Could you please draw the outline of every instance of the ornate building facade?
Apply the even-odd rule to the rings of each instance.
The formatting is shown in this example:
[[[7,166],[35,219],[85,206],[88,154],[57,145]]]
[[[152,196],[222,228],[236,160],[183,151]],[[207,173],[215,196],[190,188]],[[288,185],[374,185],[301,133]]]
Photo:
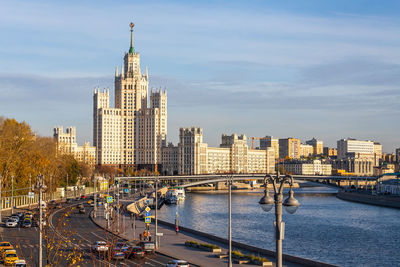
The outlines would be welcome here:
[[[118,165],[123,167],[138,165],[156,166],[161,163],[161,148],[166,144],[167,124],[167,97],[166,90],[157,90],[148,96],[148,91],[149,77],[147,67],[143,75],[140,66],[140,54],[136,52],[133,46],[133,30],[134,24],[131,22],[131,41],[129,50],[124,56],[124,63],[120,70],[116,66],[115,77],[115,108],[110,108],[109,90],[95,90],[94,94],[93,119],[93,141],[94,145],[97,149],[96,161],[98,165]]]

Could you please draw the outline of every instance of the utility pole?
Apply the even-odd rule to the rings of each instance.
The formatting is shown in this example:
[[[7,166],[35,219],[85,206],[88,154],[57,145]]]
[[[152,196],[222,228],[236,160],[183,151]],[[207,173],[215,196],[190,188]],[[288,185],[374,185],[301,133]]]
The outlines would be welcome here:
[[[119,234],[120,231],[120,211],[119,200],[120,196],[119,189],[119,180],[117,180],[118,182],[116,187],[117,189],[117,228],[118,226],[117,230]]]
[[[228,185],[229,197],[229,246],[228,263],[228,267],[232,267],[232,236],[231,219],[232,221],[231,214],[232,207],[231,202],[231,194],[232,180],[232,176],[228,176],[228,182],[227,180]]]
[[[39,190],[39,253],[38,266],[41,267],[43,266],[42,262],[43,258],[43,242],[42,238],[43,224],[42,211],[43,213],[42,206],[42,193],[44,189],[45,191],[47,187],[46,186],[43,182],[43,175],[39,175],[38,178],[38,180],[35,188]]]
[[[96,218],[97,214],[97,184],[96,181],[97,183],[97,178],[98,177],[94,176],[94,210],[93,217]]]
[[[15,213],[14,212],[14,177],[15,176],[11,175],[11,178],[12,182],[11,180],[12,189],[11,204],[11,214]]]

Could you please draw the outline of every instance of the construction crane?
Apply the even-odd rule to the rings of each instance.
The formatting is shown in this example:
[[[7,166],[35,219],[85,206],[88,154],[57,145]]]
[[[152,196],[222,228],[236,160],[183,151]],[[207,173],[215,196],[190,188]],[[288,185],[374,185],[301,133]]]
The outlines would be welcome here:
[[[252,140],[252,144],[251,149],[254,149],[254,141],[257,140],[266,140],[269,138],[265,137],[250,137],[248,138]]]

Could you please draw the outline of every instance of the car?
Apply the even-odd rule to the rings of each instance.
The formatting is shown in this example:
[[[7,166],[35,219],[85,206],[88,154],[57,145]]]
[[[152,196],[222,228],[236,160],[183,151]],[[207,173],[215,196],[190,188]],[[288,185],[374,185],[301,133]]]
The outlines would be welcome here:
[[[113,251],[112,256],[113,259],[116,260],[123,260],[125,259],[125,255],[124,252],[120,251]]]
[[[6,241],[2,241],[1,243],[0,241],[0,253],[1,253],[5,250],[9,248],[13,249],[13,247],[10,242]]]
[[[22,218],[27,219],[27,218],[32,219],[33,218],[33,214],[30,212],[25,212],[24,215],[24,217]]]
[[[62,208],[62,204],[60,203],[59,203],[54,207],[58,209]]]
[[[26,267],[27,265],[26,266],[26,261],[21,259],[17,260],[16,260],[14,264],[16,264],[13,266],[18,267]]]
[[[14,219],[18,222],[17,223],[20,221],[20,217],[16,215],[14,215],[10,217],[10,219]]]
[[[25,219],[22,224],[23,229],[24,228],[28,228],[32,227],[32,221],[29,219]]]
[[[80,208],[79,211],[80,214],[85,214],[86,212],[85,208]]]
[[[117,242],[114,248],[114,250],[119,251],[126,252],[128,249],[128,245],[124,244],[126,243],[121,242]]]
[[[142,248],[138,246],[134,246],[130,248],[126,254],[127,256],[127,258],[142,258],[146,255],[145,254]]]
[[[11,218],[7,220],[6,225],[7,228],[14,228],[18,226],[18,220],[14,219],[15,218]]]
[[[23,212],[17,212],[16,215],[17,216],[20,218],[21,218],[25,215],[24,214]]]
[[[49,204],[54,205],[56,204],[56,200],[51,200],[49,203]]]
[[[86,195],[82,195],[81,198],[82,199],[86,199],[88,197]]]
[[[172,260],[167,263],[166,267],[190,267],[190,266],[187,261],[181,260]]]
[[[139,243],[139,245],[143,250],[146,254],[154,254],[155,252],[155,244],[156,243],[152,242],[143,241]]]
[[[16,250],[9,250],[4,253],[3,261],[4,265],[9,266],[14,264],[15,262],[15,261],[19,260],[18,256],[17,255]]]
[[[108,246],[105,241],[97,241],[91,246],[91,250],[95,252],[104,252],[108,251]]]
[[[0,255],[0,256],[1,261],[3,261],[3,259],[5,255],[6,252],[12,250],[16,250],[12,247],[10,248],[8,248],[4,249]]]
[[[82,204],[78,204],[80,205],[77,205],[78,210],[79,209],[84,208],[84,205]]]
[[[68,204],[72,203],[72,199],[71,198],[67,198],[66,203]]]

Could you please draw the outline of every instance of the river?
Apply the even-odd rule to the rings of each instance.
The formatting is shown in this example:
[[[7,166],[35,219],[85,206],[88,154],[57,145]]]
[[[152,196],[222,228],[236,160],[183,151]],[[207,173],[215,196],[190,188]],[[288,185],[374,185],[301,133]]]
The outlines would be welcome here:
[[[293,215],[283,212],[283,220],[286,224],[285,235],[283,242],[283,252],[289,254],[343,266],[400,266],[400,255],[399,251],[400,239],[400,210],[349,202],[341,200],[332,195],[336,190],[324,187],[313,187],[295,189],[295,196],[301,204],[297,212]],[[178,211],[180,225],[222,237],[228,239],[228,194],[187,193],[185,200],[176,205],[163,206],[159,213],[159,218],[173,223]],[[274,218],[274,209],[266,214],[257,203],[262,196],[262,190],[232,194],[232,236],[233,240],[268,249],[275,250],[273,222]]]

